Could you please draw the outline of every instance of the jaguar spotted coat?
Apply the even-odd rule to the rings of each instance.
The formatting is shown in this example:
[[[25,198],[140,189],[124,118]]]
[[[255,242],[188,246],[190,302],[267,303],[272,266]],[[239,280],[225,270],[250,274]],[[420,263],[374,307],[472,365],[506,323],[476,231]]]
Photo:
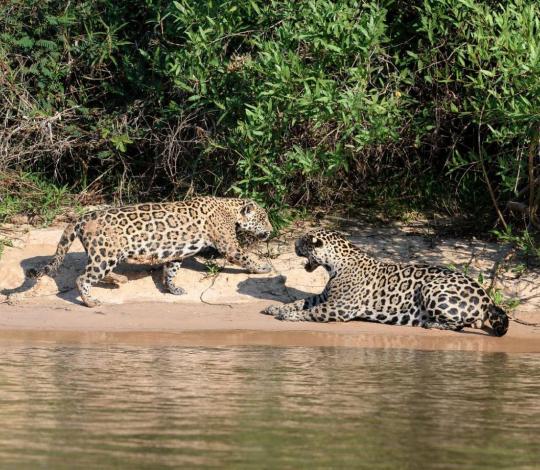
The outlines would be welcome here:
[[[330,278],[322,294],[281,306],[270,306],[264,312],[282,320],[307,320],[324,322],[360,319],[382,323],[454,330],[460,330],[465,327],[483,328],[496,336],[502,336],[508,331],[508,318],[504,311],[493,304],[486,292],[478,283],[464,275],[444,268],[425,265],[386,263],[370,257],[336,232],[318,229],[301,237],[295,244],[296,255],[307,258],[305,268],[309,273],[321,265],[328,271]]]
[[[234,198],[196,197],[187,201],[171,203],[148,203],[94,211],[84,215],[75,223],[66,228],[60,240],[55,255],[49,264],[37,271],[33,269],[28,273],[30,277],[40,277],[45,274],[53,275],[61,264],[73,241],[78,237],[88,255],[88,262],[84,273],[76,279],[76,283],[83,302],[91,308],[100,302],[89,294],[91,286],[101,281],[120,283],[128,282],[126,277],[112,272],[119,262],[134,261],[141,263],[163,263],[163,283],[173,295],[185,294],[184,288],[174,285],[174,278],[180,267],[183,259],[194,255],[204,248],[212,246],[226,256],[227,260],[241,266],[254,273],[265,273],[271,270],[271,266],[258,260],[255,256],[244,251],[238,242],[237,234],[267,240],[272,230],[266,211],[251,200]]]

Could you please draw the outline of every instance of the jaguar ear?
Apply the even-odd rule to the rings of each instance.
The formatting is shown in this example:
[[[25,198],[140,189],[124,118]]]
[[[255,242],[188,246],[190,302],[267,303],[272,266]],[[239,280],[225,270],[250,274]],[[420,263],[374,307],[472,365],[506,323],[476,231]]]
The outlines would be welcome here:
[[[253,212],[256,208],[255,203],[251,201],[249,201],[241,208],[240,213],[243,217],[244,216],[248,215]]]
[[[323,245],[323,241],[315,237],[312,237],[311,239],[311,243],[313,247],[321,247]]]

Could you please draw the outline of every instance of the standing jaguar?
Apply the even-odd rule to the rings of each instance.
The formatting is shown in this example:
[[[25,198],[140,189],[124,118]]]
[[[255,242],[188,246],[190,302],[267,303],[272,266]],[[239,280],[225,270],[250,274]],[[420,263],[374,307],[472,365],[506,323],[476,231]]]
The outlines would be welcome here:
[[[321,265],[328,271],[330,278],[322,294],[281,306],[270,306],[263,312],[282,320],[307,320],[324,322],[360,319],[382,323],[417,326],[458,331],[471,326],[484,329],[496,336],[503,336],[508,330],[508,317],[502,309],[494,305],[484,289],[475,281],[460,273],[443,268],[424,265],[385,263],[370,257],[336,232],[319,229],[302,236],[295,244],[296,255],[307,258],[305,268],[309,273]]]
[[[127,277],[111,272],[119,262],[132,260],[141,263],[163,263],[163,283],[172,294],[181,295],[186,291],[174,284],[174,279],[184,259],[197,253],[205,247],[214,247],[231,262],[241,266],[253,273],[271,272],[271,265],[260,262],[255,256],[243,251],[236,236],[256,237],[266,241],[272,232],[272,227],[265,210],[252,201],[238,198],[196,197],[187,201],[170,203],[150,203],[98,210],[85,214],[75,223],[68,226],[61,237],[55,255],[49,264],[39,270],[29,270],[28,276],[38,278],[46,274],[53,275],[61,264],[73,241],[78,237],[88,255],[88,262],[84,273],[76,279],[76,284],[84,304],[91,308],[101,303],[89,294],[91,286],[101,281],[125,284]]]

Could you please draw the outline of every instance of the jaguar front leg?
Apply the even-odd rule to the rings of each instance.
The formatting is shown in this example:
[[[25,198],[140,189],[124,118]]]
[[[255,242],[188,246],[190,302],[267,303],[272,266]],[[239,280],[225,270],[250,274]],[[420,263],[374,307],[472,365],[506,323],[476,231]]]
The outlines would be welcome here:
[[[178,271],[181,267],[182,261],[174,261],[165,263],[163,267],[163,283],[170,293],[174,295],[183,295],[187,293],[183,288],[179,287],[174,284],[174,280]]]
[[[353,312],[344,309],[337,303],[331,300],[327,300],[316,305],[310,308],[288,312],[281,312],[274,316],[279,320],[296,321],[313,321],[318,322],[341,321],[349,321],[356,317]]]
[[[264,309],[262,313],[274,316],[282,314],[284,315],[303,310],[311,308],[317,305],[326,300],[326,294],[324,291],[323,293],[310,297],[304,299],[300,299],[287,304],[281,305],[272,305]]]
[[[122,284],[124,284],[128,282],[128,277],[124,275],[119,274],[112,272],[111,272],[103,278],[102,282],[112,284],[118,287]]]
[[[270,272],[273,269],[269,263],[263,263],[254,255],[243,250],[235,239],[236,236],[233,231],[231,238],[227,237],[223,237],[223,239],[217,240],[213,243],[216,247],[226,258],[230,262],[237,265],[240,265],[251,273],[261,274]]]

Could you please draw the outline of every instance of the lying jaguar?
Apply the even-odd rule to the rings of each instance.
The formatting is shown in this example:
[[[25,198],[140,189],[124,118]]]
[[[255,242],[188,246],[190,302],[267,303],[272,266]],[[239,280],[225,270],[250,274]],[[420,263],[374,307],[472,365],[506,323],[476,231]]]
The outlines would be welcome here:
[[[281,306],[270,306],[263,312],[279,319],[292,321],[307,320],[324,322],[360,319],[382,323],[417,326],[458,331],[471,326],[484,329],[496,336],[503,336],[508,330],[508,317],[502,309],[494,305],[484,289],[476,282],[462,274],[444,268],[418,265],[387,263],[371,258],[336,232],[318,229],[301,237],[295,244],[296,255],[307,258],[305,268],[309,273],[322,265],[329,273],[330,278],[322,294]]]
[[[271,265],[261,262],[254,256],[244,251],[238,242],[237,235],[267,240],[272,230],[266,211],[251,200],[233,198],[197,197],[187,201],[171,203],[148,203],[94,211],[84,215],[75,223],[66,228],[60,240],[54,257],[49,264],[39,270],[29,270],[28,276],[38,278],[46,274],[53,275],[61,264],[73,241],[78,237],[88,255],[88,262],[84,273],[76,279],[76,284],[85,305],[93,308],[100,302],[89,294],[91,286],[101,281],[120,283],[127,282],[127,277],[111,272],[119,262],[128,261],[155,263],[163,263],[163,281],[170,293],[177,295],[185,294],[185,290],[174,284],[175,276],[181,266],[182,260],[197,253],[205,247],[214,247],[231,262],[241,266],[253,273],[265,273],[271,271]]]

